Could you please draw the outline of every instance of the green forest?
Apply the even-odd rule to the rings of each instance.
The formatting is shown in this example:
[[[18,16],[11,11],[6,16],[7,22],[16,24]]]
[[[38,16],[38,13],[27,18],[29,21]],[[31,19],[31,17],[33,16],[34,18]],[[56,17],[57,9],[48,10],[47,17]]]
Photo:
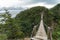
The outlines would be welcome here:
[[[15,16],[17,17],[12,18],[10,13],[9,15],[9,11],[5,9],[6,13],[5,11],[5,14],[0,15],[0,17],[1,17],[5,18],[0,21],[3,23],[0,23],[0,40],[13,39],[23,39],[27,37],[30,37],[32,33],[33,27],[36,25],[40,26],[39,25],[40,21],[41,13],[44,12],[44,22],[47,26],[46,28],[45,26],[46,31],[48,26],[50,27],[53,26],[53,30],[52,34],[53,40],[60,40],[60,4],[57,4],[57,5],[50,9],[46,8],[42,6],[38,6],[30,8],[20,12],[20,13]]]

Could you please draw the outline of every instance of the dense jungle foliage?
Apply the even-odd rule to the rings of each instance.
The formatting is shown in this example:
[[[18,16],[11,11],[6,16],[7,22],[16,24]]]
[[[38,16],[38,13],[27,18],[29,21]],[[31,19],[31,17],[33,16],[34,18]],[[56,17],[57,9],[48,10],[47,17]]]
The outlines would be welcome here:
[[[1,20],[2,23],[0,23],[0,33],[1,35],[0,35],[0,38],[1,40],[6,40],[6,39],[21,39],[26,37],[30,37],[32,33],[32,30],[35,25],[38,25],[39,26],[39,23],[40,23],[40,17],[41,17],[41,13],[44,13],[44,20],[43,21],[44,21],[44,24],[46,24],[46,25],[44,25],[47,33],[47,28],[50,27],[52,28],[52,33],[53,35],[52,36],[54,40],[60,40],[60,4],[57,5],[54,7],[50,9],[47,9],[47,8],[41,6],[33,7],[29,9],[26,9],[27,10],[21,11],[19,14],[17,14],[15,18],[11,18],[11,14],[9,14],[8,10],[5,10],[6,11],[5,14],[0,15],[1,17],[5,18]],[[47,26],[46,26],[47,25]]]

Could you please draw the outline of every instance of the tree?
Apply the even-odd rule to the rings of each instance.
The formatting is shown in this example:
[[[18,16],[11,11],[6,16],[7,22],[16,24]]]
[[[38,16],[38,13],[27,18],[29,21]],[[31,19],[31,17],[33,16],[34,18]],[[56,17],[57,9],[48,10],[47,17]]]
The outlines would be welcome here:
[[[44,7],[38,6],[37,7],[32,7],[33,8],[28,9],[21,12],[15,18],[17,20],[17,24],[19,24],[21,26],[22,30],[24,33],[26,37],[30,37],[32,30],[35,25],[39,25],[40,22],[40,14],[43,12],[44,12],[44,22],[48,25],[48,23],[47,23],[47,18],[48,18],[47,15],[49,16],[49,18],[52,17],[49,14],[51,14],[51,12],[49,12],[49,10],[47,8]],[[48,20],[49,21],[50,19]],[[48,13],[50,13],[48,14]],[[49,23],[50,23],[50,22]]]
[[[2,17],[5,19],[1,20],[5,22],[6,23],[2,24],[3,26],[4,32],[7,36],[8,39],[12,39],[19,38],[23,38],[24,34],[21,30],[21,29],[17,24],[15,20],[15,18],[11,18],[11,14],[9,14],[8,10],[4,10],[6,11],[4,15],[3,13]]]
[[[59,40],[60,36],[59,38],[60,34],[60,30],[59,32],[60,28],[60,4],[57,4],[56,6],[50,9],[51,11],[52,13],[53,11],[53,15],[54,19],[53,17],[54,25],[53,37],[55,40]]]

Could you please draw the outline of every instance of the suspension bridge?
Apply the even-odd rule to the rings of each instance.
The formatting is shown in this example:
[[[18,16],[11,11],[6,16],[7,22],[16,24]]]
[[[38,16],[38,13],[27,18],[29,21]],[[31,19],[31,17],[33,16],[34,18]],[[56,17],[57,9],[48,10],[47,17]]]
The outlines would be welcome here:
[[[43,16],[44,13],[41,13],[41,19],[39,27],[37,31],[37,33],[35,29],[38,27],[36,26],[35,25],[32,32],[32,35],[34,34],[33,33],[36,32],[34,36],[33,36],[32,36],[31,36],[31,40],[52,40],[52,35],[50,32],[51,37],[50,35],[50,39],[48,39],[48,36],[44,27]],[[50,29],[52,28],[48,27],[48,30],[51,32]]]

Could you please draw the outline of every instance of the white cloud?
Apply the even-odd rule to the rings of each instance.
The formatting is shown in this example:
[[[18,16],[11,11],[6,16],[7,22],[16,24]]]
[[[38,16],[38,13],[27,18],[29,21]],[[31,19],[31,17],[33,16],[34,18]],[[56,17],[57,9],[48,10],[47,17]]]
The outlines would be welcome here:
[[[0,0],[0,7],[9,7],[17,5],[21,3],[22,3],[22,1],[16,0]]]
[[[32,0],[26,0],[28,1],[24,0],[0,0],[0,7],[7,7],[16,6],[14,7],[18,6],[16,7],[20,6],[25,5],[30,1]]]
[[[47,0],[44,2],[40,2],[41,0],[39,2],[35,0],[34,0],[35,2],[34,4],[33,0],[0,0],[0,7],[13,7],[11,6],[16,7],[20,7],[20,6],[24,7],[28,7],[28,8],[36,6],[44,6],[48,8],[50,8],[54,6],[56,4],[52,4],[50,5],[51,4],[46,4],[46,2]],[[60,0],[56,0],[59,2],[56,3],[60,3]]]
[[[35,3],[37,4],[26,5],[23,7],[30,8],[36,6],[45,6],[47,8],[51,8],[55,6],[56,5],[50,5],[43,3]]]
[[[49,0],[45,0],[47,1],[42,0],[42,3],[41,0],[37,1],[39,0],[27,0],[29,1],[23,0],[21,1],[25,1],[21,6],[23,7],[30,8],[36,6],[45,6],[47,8],[51,8],[55,6],[56,4],[60,3],[60,0],[54,0],[56,1],[52,0],[51,1]]]

